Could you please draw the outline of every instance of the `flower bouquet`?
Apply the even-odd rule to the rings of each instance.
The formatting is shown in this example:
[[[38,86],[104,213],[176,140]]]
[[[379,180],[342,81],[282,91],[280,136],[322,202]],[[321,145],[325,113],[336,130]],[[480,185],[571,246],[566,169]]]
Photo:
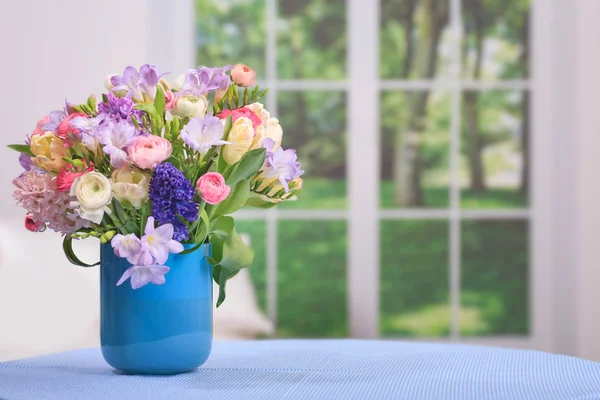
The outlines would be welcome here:
[[[40,121],[24,143],[8,146],[20,153],[19,161],[25,171],[14,180],[14,197],[26,211],[25,224],[27,229],[37,232],[49,228],[64,235],[63,248],[68,260],[75,265],[88,267],[73,252],[71,241],[91,237],[99,238],[127,267],[114,285],[122,285],[128,280],[132,291],[149,284],[163,285],[168,279],[174,254],[181,256],[195,252],[204,244],[211,245],[206,258],[212,267],[212,276],[220,288],[217,305],[224,301],[226,281],[252,262],[253,253],[236,232],[231,214],[247,206],[266,208],[294,198],[302,186],[302,171],[294,150],[281,148],[282,128],[259,101],[267,93],[254,86],[254,72],[245,65],[192,69],[169,84],[154,66],[145,64],[139,70],[129,65],[121,75],[110,75],[105,82],[108,92],[102,95],[100,101],[92,94],[83,105],[66,103],[64,109],[50,113]]]

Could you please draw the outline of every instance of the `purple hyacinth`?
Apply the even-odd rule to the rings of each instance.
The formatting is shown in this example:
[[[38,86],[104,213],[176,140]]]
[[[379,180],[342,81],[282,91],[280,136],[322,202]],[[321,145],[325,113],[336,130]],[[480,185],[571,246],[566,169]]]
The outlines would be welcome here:
[[[116,96],[111,92],[106,95],[107,99],[107,103],[101,102],[98,106],[99,115],[103,115],[107,116],[111,119],[117,121],[124,119],[132,122],[131,116],[134,116],[138,121],[142,121],[144,113],[142,111],[134,109],[135,104],[130,98],[126,97],[120,98]]]
[[[303,174],[304,172],[301,168],[301,164],[297,160],[296,151],[292,149],[284,150],[280,147],[278,147],[274,150],[272,150],[275,144],[273,140],[269,138],[266,138],[263,145],[267,150],[265,161],[265,166],[264,177],[269,178],[277,177],[287,193],[289,191],[289,187],[288,183],[292,181]]]
[[[181,217],[190,223],[198,219],[198,204],[193,201],[194,195],[194,189],[191,183],[185,178],[184,174],[170,163],[163,163],[156,166],[150,184],[149,193],[152,215],[160,225],[168,223],[173,224],[175,233],[173,239],[180,242],[189,238],[189,234],[186,226],[179,217]]]

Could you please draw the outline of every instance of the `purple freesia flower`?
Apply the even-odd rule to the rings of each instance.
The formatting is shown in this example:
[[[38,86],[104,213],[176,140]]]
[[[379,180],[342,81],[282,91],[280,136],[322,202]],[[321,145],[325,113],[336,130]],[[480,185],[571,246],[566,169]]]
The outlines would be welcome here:
[[[147,94],[153,101],[156,93],[156,85],[158,84],[160,77],[164,75],[157,72],[156,67],[146,64],[141,67],[139,72],[134,66],[127,66],[122,75],[116,75],[111,78],[111,82],[114,86],[112,89],[113,92],[118,91],[127,91],[127,97],[140,101],[143,100],[143,93]]]
[[[63,110],[54,111],[49,113],[49,121],[43,124],[41,127],[44,132],[49,131],[55,132],[60,124],[67,116],[67,112]]]
[[[140,239],[136,235],[132,233],[127,235],[117,234],[111,241],[111,245],[113,248],[115,253],[118,257],[125,258],[132,264],[138,264],[140,257],[142,246]],[[153,263],[151,259],[149,263]]]
[[[300,176],[305,172],[301,169],[301,165],[297,160],[296,150],[290,149],[284,151],[282,147],[278,147],[273,151],[274,144],[273,140],[269,138],[266,138],[263,144],[267,151],[265,162],[264,178],[270,178],[277,177],[287,193],[289,191],[289,187],[288,183]]]
[[[131,285],[133,289],[139,288],[149,283],[160,285],[165,283],[165,279],[164,275],[169,271],[169,267],[162,265],[167,261],[169,253],[179,253],[184,250],[183,245],[173,239],[174,229],[172,224],[165,224],[154,228],[154,217],[148,217],[144,234],[140,241],[134,234],[124,235],[119,234],[112,239],[111,244],[117,256],[125,258],[133,265],[125,271],[117,284],[118,287],[128,279],[131,279]]]
[[[31,157],[28,155],[24,153],[20,153],[19,158],[19,160],[18,158],[20,164],[26,171],[30,171],[34,166],[34,164]]]
[[[166,282],[165,275],[171,269],[167,266],[159,265],[151,265],[147,266],[141,265],[134,265],[126,270],[116,285],[119,286],[128,279],[130,279],[131,286],[134,290],[144,286],[149,283],[152,283],[156,285],[161,285]]]
[[[110,121],[106,124],[99,127],[96,132],[96,136],[99,142],[104,145],[103,151],[110,156],[110,162],[113,167],[118,169],[124,165],[128,156],[124,149],[128,146],[132,144],[136,136],[136,131],[135,126],[126,121],[123,120],[116,123]]]
[[[148,218],[144,233],[146,234],[141,238],[142,250],[149,252],[158,264],[163,264],[167,261],[169,253],[179,253],[184,250],[183,244],[173,240],[174,228],[172,224],[168,223],[155,228],[154,225],[154,218],[151,216]]]
[[[75,128],[81,133],[90,134],[94,133],[103,121],[105,116],[100,115],[99,116],[90,118],[88,117],[77,117],[72,119],[70,123]]]
[[[186,76],[180,93],[190,92],[195,96],[204,95],[218,89],[225,89],[229,86],[231,79],[226,73],[232,69],[232,65],[227,65],[223,67],[212,68],[204,66],[189,71]]]
[[[193,117],[183,128],[180,133],[181,139],[193,149],[205,155],[212,146],[222,145],[232,143],[222,140],[223,132],[223,124],[221,120],[211,115],[207,115],[203,118]]]

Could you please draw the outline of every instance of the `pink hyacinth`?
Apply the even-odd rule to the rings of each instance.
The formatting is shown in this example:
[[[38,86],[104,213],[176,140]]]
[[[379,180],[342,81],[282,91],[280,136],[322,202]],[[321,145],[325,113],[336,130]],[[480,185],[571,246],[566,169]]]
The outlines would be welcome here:
[[[70,234],[82,227],[89,226],[89,222],[80,218],[69,206],[70,202],[76,199],[67,193],[58,191],[55,177],[48,173],[39,171],[39,169],[32,169],[31,171],[27,171],[12,181],[15,188],[13,196],[22,207],[30,214],[32,219],[41,223],[45,223],[47,227],[57,232],[65,234]]]

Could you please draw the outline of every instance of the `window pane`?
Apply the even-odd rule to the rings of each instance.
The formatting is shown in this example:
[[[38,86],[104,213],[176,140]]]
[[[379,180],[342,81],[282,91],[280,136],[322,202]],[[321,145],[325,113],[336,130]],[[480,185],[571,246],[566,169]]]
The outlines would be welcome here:
[[[279,79],[343,79],[346,75],[346,5],[345,0],[278,0],[278,8],[279,16],[277,50],[278,74]]]
[[[380,284],[381,306],[381,336],[435,337],[448,336],[450,329],[450,319],[448,271],[448,223],[444,221],[381,221],[381,280]]]
[[[266,18],[266,0],[196,0],[196,28],[197,64],[214,66],[241,63],[251,66],[256,72],[259,79],[265,77]]]
[[[291,201],[281,204],[280,208],[327,209],[341,209],[346,207],[346,98],[344,92],[316,92],[278,92],[278,114],[284,131],[283,140],[283,147],[296,149],[305,171],[304,182],[302,190],[297,201]]]
[[[266,267],[266,225],[264,221],[256,220],[241,220],[237,219],[235,224],[236,230],[243,238],[252,247],[254,251],[254,258],[252,264],[248,267],[256,295],[259,307],[263,312],[267,313],[266,282],[267,284]]]
[[[443,208],[448,206],[449,198],[449,146],[450,106],[449,94],[443,92],[383,92],[381,106],[382,135],[381,146],[381,205],[385,208],[427,207]]]
[[[467,336],[477,336],[511,334],[527,334],[529,330],[528,308],[529,268],[528,223],[524,221],[462,221],[462,281],[461,285],[462,317],[470,320],[472,324],[461,326],[461,334]]]
[[[529,72],[529,18],[530,0],[520,0],[516,1],[462,1],[463,35],[463,78],[471,80],[499,80],[528,78]]]
[[[449,18],[449,0],[381,0],[381,32],[380,36],[381,56],[381,78],[386,79],[404,79],[427,80],[448,76],[452,49],[452,41],[448,30]]]
[[[529,136],[529,96],[528,92],[506,91],[468,91],[463,94],[462,160],[461,164],[462,186],[462,207],[467,208],[518,208],[527,206],[528,176],[530,159],[527,147]]]
[[[346,286],[346,221],[279,221],[278,271],[277,334],[281,337],[343,337],[347,335]]]

